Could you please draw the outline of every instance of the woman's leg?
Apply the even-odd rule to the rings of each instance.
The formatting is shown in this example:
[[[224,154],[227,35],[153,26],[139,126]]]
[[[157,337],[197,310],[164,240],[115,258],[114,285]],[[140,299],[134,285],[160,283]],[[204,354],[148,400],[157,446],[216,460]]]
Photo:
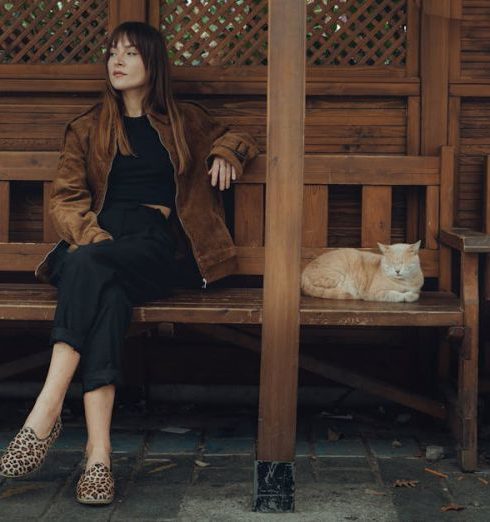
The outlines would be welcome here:
[[[110,465],[111,444],[110,439],[110,429],[115,393],[115,385],[109,384],[88,392],[84,393],[84,403],[88,437],[86,446],[87,468],[96,462],[102,462],[108,466]]]
[[[39,438],[43,438],[47,436],[51,430],[58,416],[61,412],[64,398],[80,359],[80,354],[69,345],[63,342],[56,342],[53,347],[52,355],[47,377],[44,385],[37,399],[33,408],[25,422],[24,426],[32,427]]]

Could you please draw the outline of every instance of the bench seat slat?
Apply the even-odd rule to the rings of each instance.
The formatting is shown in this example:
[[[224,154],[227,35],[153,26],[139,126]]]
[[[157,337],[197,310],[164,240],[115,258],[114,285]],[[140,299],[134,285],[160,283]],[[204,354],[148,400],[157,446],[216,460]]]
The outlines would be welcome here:
[[[453,294],[442,292],[423,292],[419,301],[415,303],[399,303],[369,302],[353,300],[330,300],[301,295],[300,312],[300,320],[302,325],[316,325],[349,326],[353,325],[382,326],[418,325],[423,326],[454,326],[463,324],[463,313],[459,298]],[[262,288],[216,288],[203,290],[193,290],[177,289],[175,295],[158,301],[150,301],[141,306],[134,306],[133,322],[217,323],[222,324],[262,324]],[[40,284],[35,287],[23,284],[0,284],[0,320],[22,320],[52,321],[56,306],[56,288]]]

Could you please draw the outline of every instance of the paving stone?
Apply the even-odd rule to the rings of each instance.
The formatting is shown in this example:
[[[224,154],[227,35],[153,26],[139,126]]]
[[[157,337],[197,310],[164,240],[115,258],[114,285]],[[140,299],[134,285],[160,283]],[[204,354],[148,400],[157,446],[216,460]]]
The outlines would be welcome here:
[[[345,438],[330,442],[326,440],[316,440],[315,445],[315,454],[318,456],[334,456],[357,457],[362,457],[366,455],[366,449],[364,444],[360,438]]]
[[[187,484],[191,482],[194,466],[194,458],[181,456],[170,456],[166,459],[160,458],[153,458],[145,459],[141,468],[136,476],[135,481],[139,481],[143,477],[157,481],[161,481],[162,484]]]
[[[250,454],[248,455],[230,455],[226,456],[214,455],[206,455],[205,458],[199,458],[207,462],[216,467],[249,467],[253,468],[255,460],[255,455]]]
[[[341,457],[335,456],[322,456],[315,459],[315,466],[325,467],[331,469],[356,469],[361,468],[366,469],[370,469],[370,466],[366,456],[362,457],[352,456],[345,456]]]
[[[208,484],[213,487],[221,487],[231,483],[237,483],[244,482],[252,484],[253,482],[253,468],[251,467],[246,468],[236,467],[215,467],[211,465],[208,467],[196,469],[196,482],[201,483],[203,482]]]
[[[462,470],[455,456],[450,458],[444,458],[440,460],[434,462],[430,462],[423,458],[422,459],[426,466],[438,471],[448,474],[454,474],[452,473],[461,474]],[[479,466],[479,471],[485,471],[483,467]]]
[[[171,520],[176,518],[179,513],[180,507],[188,486],[184,484],[175,484],[170,486],[164,485],[158,480],[150,480],[146,479],[132,483],[124,499],[116,504],[114,511],[111,517],[111,521],[141,521],[148,520],[154,521]]]
[[[85,451],[86,444],[87,440],[87,433],[85,427],[67,426],[63,426],[62,429],[61,434],[52,447],[53,449],[75,451]]]
[[[394,437],[389,439],[368,439],[368,443],[374,455],[378,458],[391,458],[406,457],[419,458],[421,450],[418,444],[414,439],[399,437],[401,438]],[[400,447],[393,447],[393,440],[397,440],[403,445]]]
[[[232,437],[228,438],[210,438],[206,439],[204,449],[204,454],[213,454],[217,455],[222,454],[244,454],[253,453],[255,448],[255,439],[249,438],[239,438]]]
[[[440,508],[450,503],[452,499],[448,491],[443,490],[448,487],[445,480],[424,471],[426,465],[423,461],[414,459],[379,459],[379,464],[381,475],[386,487],[392,491],[394,503],[398,514],[399,522],[409,522],[430,520],[431,521],[448,520],[448,513],[441,512]],[[403,487],[392,487],[394,482],[399,479],[404,480],[419,480],[415,488]],[[462,517],[457,520],[467,520]]]
[[[64,482],[56,481],[46,481],[26,480],[27,476],[25,479],[7,479],[0,488],[0,519],[5,521],[26,519],[33,518],[39,519],[48,508],[57,492],[62,486]]]
[[[185,454],[194,453],[197,449],[200,437],[200,433],[196,431],[190,431],[183,434],[176,434],[158,431],[153,433],[149,441],[147,452],[149,454]]]
[[[140,451],[142,447],[144,440],[145,432],[140,432],[118,431],[113,430],[111,433],[111,441],[113,453],[134,453]]]
[[[454,498],[456,503],[466,506],[479,507],[487,505],[490,497],[490,474],[484,473],[461,473],[450,474],[447,480],[449,490]]]
[[[236,438],[250,438],[255,439],[257,434],[257,421],[253,418],[245,418],[241,417],[236,419],[230,419],[226,425],[219,424],[221,425],[210,426],[206,428],[206,437],[213,438],[227,438],[231,437]]]
[[[242,455],[218,456],[206,455],[202,460],[208,464],[208,467],[204,467],[194,466],[195,472],[196,482],[205,482],[211,484],[220,484],[228,476],[227,483],[240,480],[253,483],[254,457],[250,455],[246,456]]]
[[[365,469],[334,469],[323,466],[316,468],[317,472],[317,481],[332,485],[333,484],[339,485],[344,484],[357,485],[366,485],[366,487],[375,483],[376,479],[372,471]]]
[[[82,457],[82,452],[72,452],[58,451],[54,449],[50,449],[44,463],[40,469],[31,475],[26,476],[23,480],[30,481],[30,480],[39,481],[55,481],[64,482],[77,467]]]
[[[308,456],[312,453],[309,442],[306,440],[296,440],[296,444],[295,451],[296,457],[303,457]]]
[[[295,463],[295,480],[296,486],[299,484],[310,483],[315,482],[316,478],[313,464],[311,459],[307,457],[301,458],[296,458]]]

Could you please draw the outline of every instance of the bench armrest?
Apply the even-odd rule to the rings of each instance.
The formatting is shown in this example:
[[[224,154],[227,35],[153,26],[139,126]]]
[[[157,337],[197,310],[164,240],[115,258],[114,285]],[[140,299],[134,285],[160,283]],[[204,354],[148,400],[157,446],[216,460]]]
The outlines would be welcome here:
[[[461,252],[476,253],[490,253],[490,235],[467,228],[453,228],[449,230],[441,230],[439,237],[440,242]]]

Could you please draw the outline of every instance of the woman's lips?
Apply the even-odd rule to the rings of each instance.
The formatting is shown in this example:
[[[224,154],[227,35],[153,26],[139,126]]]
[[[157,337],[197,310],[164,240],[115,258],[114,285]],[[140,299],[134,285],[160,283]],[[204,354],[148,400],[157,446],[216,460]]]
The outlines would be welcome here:
[[[121,77],[127,75],[123,73],[114,73],[113,76],[117,77]]]

